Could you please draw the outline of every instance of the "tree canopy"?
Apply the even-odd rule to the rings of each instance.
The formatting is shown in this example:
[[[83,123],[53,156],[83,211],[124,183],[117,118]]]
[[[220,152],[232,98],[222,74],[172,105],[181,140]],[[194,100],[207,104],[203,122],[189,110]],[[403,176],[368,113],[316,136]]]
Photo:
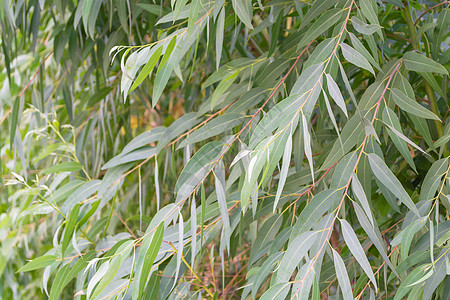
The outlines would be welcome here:
[[[450,1],[401,0],[230,0],[152,0],[5,0],[0,7],[1,45],[0,136],[0,299],[341,299],[446,299],[450,293],[450,106],[448,89]]]

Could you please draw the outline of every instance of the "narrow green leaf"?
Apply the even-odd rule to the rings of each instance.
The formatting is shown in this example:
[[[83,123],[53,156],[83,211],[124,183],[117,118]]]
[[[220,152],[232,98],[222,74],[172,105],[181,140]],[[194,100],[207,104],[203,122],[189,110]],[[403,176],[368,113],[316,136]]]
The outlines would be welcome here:
[[[347,272],[346,267],[342,259],[338,253],[338,252],[333,249],[332,249],[334,261],[334,265],[336,273],[337,278],[343,294],[343,299],[346,300],[353,300],[353,297],[352,290],[349,278]]]
[[[313,183],[315,182],[314,173],[313,160],[312,156],[311,143],[311,138],[310,136],[308,124],[306,118],[302,112],[303,135],[304,139],[304,148],[305,154],[309,163],[310,170]]]
[[[152,106],[155,107],[169,79],[171,74],[175,67],[179,62],[181,58],[181,51],[175,44],[175,48],[171,54],[170,59],[166,58],[167,62],[163,64],[162,63],[166,56],[168,52],[165,52],[160,65],[157,72],[154,82],[154,87],[152,95]]]
[[[356,166],[358,160],[358,156],[357,151],[353,151],[345,155],[341,160],[335,168],[332,178],[330,186],[331,189],[339,189],[347,185]]]
[[[399,300],[403,298],[412,288],[410,285],[415,282],[416,282],[422,278],[425,274],[426,270],[428,269],[428,265],[423,265],[419,267],[414,269],[406,278],[401,284],[399,288],[398,288],[394,297],[394,300]]]
[[[374,226],[375,224],[373,219],[372,212],[362,185],[359,180],[357,175],[354,173],[352,173],[352,179],[351,183],[352,187],[352,190],[356,197],[359,201],[361,205],[364,210],[367,217],[370,221],[371,225]]]
[[[320,219],[324,213],[328,211],[335,201],[338,191],[334,190],[327,189],[316,194],[304,209],[303,209],[294,226],[290,238],[290,243],[301,234],[305,233],[313,227],[315,222]]]
[[[364,46],[361,42],[353,33],[349,32],[349,34],[352,44],[356,51],[363,55],[371,65],[375,67],[377,70],[381,71],[381,69],[379,65],[372,56],[369,52]]]
[[[339,8],[334,8],[325,12],[308,30],[298,45],[297,49],[303,48],[305,46],[311,41],[315,39],[331,27],[338,22],[342,15],[343,10]]]
[[[376,24],[370,24],[370,25],[363,22],[355,16],[354,15],[351,19],[351,21],[356,31],[357,31],[362,34],[369,35],[371,35],[382,28],[382,27]]]
[[[277,283],[271,287],[264,293],[260,299],[263,300],[284,299],[285,299],[290,290],[292,284],[290,283]]]
[[[142,82],[149,74],[153,69],[162,53],[163,47],[161,46],[162,47],[158,47],[144,66],[139,74],[136,78],[134,82],[129,91],[129,93],[130,93],[139,86]]]
[[[192,251],[191,260],[191,269],[194,269],[195,259],[197,252],[197,227],[198,229],[197,222],[197,214],[196,203],[194,195],[192,198],[191,203],[191,239],[192,237],[191,246]]]
[[[435,23],[425,23],[424,25],[420,27],[415,36],[413,42],[413,44],[417,44],[419,43],[422,36],[425,32],[435,28],[438,25]]]
[[[383,160],[377,155],[373,153],[367,154],[369,159],[369,163],[374,174],[380,182],[382,182],[394,195],[412,211],[420,218],[419,212],[408,194],[404,189],[402,185],[392,172],[388,168]]]
[[[331,55],[336,44],[336,39],[332,38],[327,38],[317,45],[312,53],[308,58],[308,59],[304,65],[305,70],[309,68],[310,66],[319,64],[319,65],[327,60],[330,56]],[[325,2],[329,2],[327,1],[322,1]],[[313,3],[317,3],[317,0],[316,2]]]
[[[372,24],[379,24],[377,13],[372,5],[372,1],[370,0],[360,0],[360,7],[363,14],[369,21]]]
[[[422,72],[428,72],[437,73],[441,74],[448,75],[448,71],[440,64],[433,60],[419,53],[410,51],[403,55],[403,59],[406,69],[411,71]]]
[[[378,228],[370,223],[360,206],[356,203],[353,203],[358,220],[366,233],[379,252],[386,263],[391,269],[397,277],[399,276],[396,271],[387,254],[385,248],[383,244],[381,235]]]
[[[179,277],[181,266],[181,262],[183,255],[183,249],[184,243],[183,239],[184,231],[184,222],[183,217],[181,213],[181,211],[178,211],[179,218],[178,225],[178,247],[176,255],[176,267],[175,274],[172,289],[176,286],[178,277]],[[157,253],[157,251],[155,256],[156,258]],[[162,240],[162,235],[161,237],[161,242]]]
[[[338,86],[330,74],[326,74],[328,90],[330,94],[335,101],[338,106],[339,106],[346,116],[348,118],[348,114],[345,102]]]
[[[213,110],[214,109],[215,105],[219,99],[228,89],[236,79],[238,74],[239,74],[239,70],[231,75],[223,79],[215,89],[211,99],[211,110]]]
[[[215,184],[217,197],[219,206],[220,212],[222,219],[224,231],[224,236],[223,238],[225,239],[228,251],[229,251],[229,242],[231,235],[231,230],[229,217],[227,205],[226,201],[226,197],[224,188],[221,182],[217,176],[216,175],[214,176],[215,180]]]
[[[49,298],[51,300],[57,300],[67,284],[79,273],[88,265],[89,261],[95,257],[96,253],[95,251],[91,251],[86,254],[78,259],[75,264],[72,265],[69,263],[60,268],[56,274],[53,282],[51,288]]]
[[[432,164],[424,178],[421,188],[419,199],[421,201],[430,201],[434,198],[442,179],[442,177],[445,173],[448,167],[449,162],[449,158],[444,158],[439,160],[438,160]]]
[[[283,14],[283,10],[281,10],[272,28],[271,39],[271,40],[267,57],[270,57],[273,53],[275,51],[279,36],[284,13]]]
[[[218,71],[220,64],[220,60],[221,60],[223,44],[224,34],[225,11],[225,8],[222,8],[217,20],[216,26],[216,68]]]
[[[127,1],[123,1],[117,0],[119,1],[115,1],[119,18],[120,23],[126,33],[131,35],[131,33],[129,30],[128,22],[127,18],[131,13],[130,11],[128,14],[127,7]]]
[[[78,217],[80,208],[80,204],[76,204],[72,210],[71,211],[69,216],[65,227],[64,234],[62,242],[62,246],[61,250],[64,256],[65,251],[67,248],[72,237],[73,233]]]
[[[444,254],[445,250],[445,247],[439,255],[441,259],[437,261],[435,267],[431,269],[435,272],[427,279],[424,287],[423,298],[421,299],[432,299],[432,295],[434,294],[438,287],[441,282],[449,275],[450,271],[449,256]],[[443,260],[442,255],[446,255]]]
[[[232,5],[235,12],[238,17],[245,25],[247,27],[250,29],[254,29],[251,23],[252,15],[252,4],[250,0],[232,0]]]
[[[311,21],[313,20],[325,11],[331,7],[336,4],[337,0],[330,0],[328,1],[316,1],[312,2],[312,5],[308,10],[302,21],[300,28],[301,29],[310,24]]]
[[[332,122],[336,132],[338,136],[339,141],[342,147],[342,139],[340,133],[339,128],[336,121],[334,114],[325,91],[323,89],[323,95],[327,110],[329,116]]]
[[[403,110],[407,112],[415,115],[421,118],[432,119],[440,121],[439,117],[432,112],[428,110],[414,100],[410,98],[397,88],[391,89],[391,94],[395,103]]]
[[[41,172],[42,175],[53,173],[68,172],[75,172],[81,169],[82,167],[80,163],[78,162],[73,161],[71,162],[67,162],[52,166],[50,168],[46,169]]]
[[[224,146],[225,145],[221,142],[214,141],[209,143],[204,146],[197,152],[194,155],[189,161],[184,168],[181,173],[176,184],[175,191],[177,195],[176,201],[177,203],[182,200],[190,196],[194,189],[211,170],[213,166],[212,164],[219,156]]]
[[[147,249],[142,249],[139,251],[145,251],[145,256],[142,267],[138,283],[134,283],[139,287],[139,295],[141,295],[147,282],[150,272],[152,266],[154,261],[155,260],[161,246],[162,241],[164,233],[164,222],[161,222],[158,226],[153,236],[150,244]]]
[[[313,89],[318,85],[320,79],[321,79],[324,66],[323,62],[318,63],[320,64],[313,65],[304,70],[292,88],[290,94],[292,97],[294,94],[298,94],[302,96]]]
[[[351,63],[361,68],[363,68],[371,72],[371,73],[375,75],[374,71],[372,67],[365,57],[350,46],[344,43],[341,43],[340,45],[344,58]]]
[[[87,296],[90,300],[91,299],[95,298],[92,294],[96,285],[105,275],[108,272],[111,261],[112,260],[106,260],[97,270],[90,280],[89,279],[88,287],[86,291]]]
[[[252,294],[253,298],[255,298],[259,289],[266,279],[267,277],[276,266],[282,258],[283,252],[277,252],[273,254],[262,264],[260,271],[255,275],[255,279],[252,288]]]
[[[288,139],[286,143],[283,155],[282,168],[281,166],[280,177],[278,184],[276,195],[274,202],[273,211],[275,211],[286,181],[288,171],[291,159],[292,147],[292,136],[293,135],[289,134]]]
[[[177,149],[179,149],[191,144],[199,142],[218,135],[239,125],[245,120],[246,120],[246,116],[240,114],[234,113],[227,113],[212,120],[205,125],[198,129],[192,133],[184,140],[180,144]]]
[[[291,123],[293,119],[297,113],[299,107],[303,106],[307,99],[307,95],[298,95],[294,94],[283,100],[278,103],[267,112],[255,128],[251,136],[249,144],[249,149],[254,149],[264,138],[268,136],[279,127],[282,129]]]
[[[12,150],[13,148],[13,144],[17,128],[18,124],[19,114],[20,102],[20,97],[16,97],[15,101],[14,101],[12,113],[11,118],[10,137],[10,149]]]
[[[283,217],[277,214],[275,214],[268,219],[264,223],[258,230],[258,234],[255,241],[252,245],[252,247],[249,259],[250,264],[257,262],[262,256],[266,254],[268,250],[269,250],[267,246],[269,246],[277,235],[282,225]]]
[[[169,12],[161,5],[152,4],[142,3],[136,3],[137,6],[150,13],[159,16],[165,15]]]
[[[313,244],[317,237],[317,232],[308,231],[298,236],[288,247],[282,259],[278,269],[277,274],[276,283],[283,283],[288,282],[292,274],[299,263],[307,253]]]
[[[415,171],[416,168],[406,143],[403,138],[399,135],[401,130],[401,126],[399,121],[396,115],[389,107],[385,107],[383,113],[382,118],[384,122],[389,128],[388,133],[396,147],[408,163]]]
[[[358,262],[360,264],[364,271],[372,282],[376,290],[377,288],[377,284],[372,270],[368,260],[364,251],[354,231],[349,223],[345,220],[341,218],[341,225],[344,238],[346,244],[353,255]]]
[[[57,257],[56,257],[52,255],[46,255],[39,257],[31,261],[30,261],[20,268],[17,272],[27,272],[35,270],[46,267],[52,264],[56,261]]]

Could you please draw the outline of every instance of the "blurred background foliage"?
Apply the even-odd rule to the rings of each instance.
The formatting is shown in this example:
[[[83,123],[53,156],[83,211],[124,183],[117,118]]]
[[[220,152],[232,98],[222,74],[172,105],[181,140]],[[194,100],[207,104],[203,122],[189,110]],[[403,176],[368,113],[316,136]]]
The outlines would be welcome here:
[[[448,71],[450,52],[448,45],[449,1],[347,0],[313,1],[233,1],[55,0],[4,0],[0,7],[1,42],[0,105],[0,299],[50,299],[163,298],[285,298],[293,285],[304,299],[338,299],[340,294],[367,299],[398,299],[410,292],[410,297],[444,299],[450,294],[448,251],[450,185],[448,160],[450,135],[448,88]],[[299,258],[295,280],[283,279],[278,270],[292,253],[290,246],[302,232],[303,239],[326,231],[322,248],[315,245]],[[305,89],[317,98],[293,116],[286,110],[277,111],[282,100],[296,97],[318,70],[320,77],[312,88]],[[372,153],[379,155],[404,188],[397,193],[378,176],[370,159]],[[328,190],[343,197],[303,226],[305,214]],[[359,238],[378,283],[378,290],[363,263],[349,243],[350,236]],[[426,112],[400,104],[395,95],[415,99]],[[248,168],[254,158],[268,156],[257,173],[253,178]],[[289,134],[270,125],[257,129],[267,119],[290,128]],[[366,198],[363,217],[354,205],[360,197]],[[343,166],[359,156],[351,171]],[[348,220],[353,231],[344,231]],[[355,183],[356,171],[363,185]],[[285,125],[282,116],[293,117]],[[342,154],[339,145],[349,143]],[[275,140],[264,140],[274,132]],[[361,219],[370,221],[369,230]],[[39,258],[32,266],[26,262]],[[293,287],[290,297],[297,296]]]

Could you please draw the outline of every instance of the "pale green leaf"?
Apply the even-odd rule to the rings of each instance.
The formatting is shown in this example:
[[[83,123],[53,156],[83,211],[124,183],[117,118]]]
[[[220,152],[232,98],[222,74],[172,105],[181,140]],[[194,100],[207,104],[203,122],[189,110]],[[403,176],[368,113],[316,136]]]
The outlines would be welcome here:
[[[343,10],[338,8],[334,8],[327,11],[318,19],[316,21],[308,30],[300,42],[297,46],[297,49],[300,49],[307,45],[309,42],[315,39],[322,34],[336,23],[337,23],[343,14]]]
[[[395,103],[403,110],[407,112],[415,115],[421,118],[432,119],[440,121],[439,117],[432,112],[428,110],[413,99],[412,99],[396,88],[391,89],[391,94]]]
[[[288,247],[281,261],[278,269],[277,274],[276,282],[281,283],[288,282],[292,274],[299,263],[307,253],[313,244],[317,237],[317,232],[308,231],[298,236]]]
[[[211,137],[219,135],[225,131],[230,130],[239,125],[247,118],[241,114],[233,113],[228,113],[214,119],[210,121],[205,125],[195,131],[188,136],[178,147],[179,149],[191,144],[206,140]]]
[[[352,173],[352,180],[351,182],[352,190],[361,205],[364,210],[367,217],[370,221],[371,225],[373,226],[375,225],[372,214],[372,211],[368,202],[368,200],[362,185],[359,180],[355,173]]]
[[[351,19],[351,21],[356,31],[357,31],[362,34],[369,35],[371,35],[382,28],[382,27],[376,24],[367,24],[362,21],[355,16],[354,15]]]
[[[349,249],[355,258],[361,266],[366,274],[369,278],[376,289],[377,289],[377,284],[372,270],[368,260],[364,251],[354,231],[349,223],[345,220],[341,218],[341,226],[344,240]]]
[[[403,59],[406,69],[411,71],[422,72],[428,72],[437,73],[441,74],[448,75],[448,71],[440,64],[433,60],[419,53],[410,51],[403,55]]]
[[[337,0],[330,0],[328,1],[314,1],[304,17],[301,24],[300,29],[308,25],[309,25],[310,22],[316,18],[325,11],[331,7],[336,4]]]
[[[250,0],[232,0],[232,5],[235,12],[239,18],[245,25],[247,27],[251,29],[253,29],[253,27],[251,23],[252,15],[252,5]]]
[[[142,262],[143,263],[140,269],[138,267],[137,271],[140,271],[135,280],[136,280],[133,290],[133,295],[141,295],[146,285],[150,272],[151,268],[156,257],[159,251],[162,241],[164,233],[164,222],[161,222],[156,229],[156,231],[150,236],[150,238],[145,239],[152,242],[143,242],[140,251],[144,251],[142,252],[145,253],[144,258]]]
[[[361,68],[363,68],[371,72],[371,73],[375,75],[374,71],[372,67],[365,57],[350,46],[344,43],[341,43],[340,45],[344,58],[351,63]]]
[[[217,70],[219,69],[222,52],[223,44],[224,32],[225,12],[225,8],[222,8],[217,20],[216,29],[216,66]]]
[[[79,162],[71,161],[73,162],[67,162],[52,166],[49,168],[42,171],[41,174],[59,173],[62,172],[75,172],[81,170],[82,166]]]
[[[291,243],[296,238],[301,234],[305,233],[313,227],[315,222],[320,219],[321,216],[331,208],[335,201],[338,191],[328,189],[320,192],[311,199],[308,204],[302,211],[299,216],[292,230],[290,238]]]
[[[306,118],[302,112],[302,124],[303,128],[304,148],[305,154],[309,163],[310,170],[313,184],[315,180],[314,175],[314,171],[312,154],[311,145],[311,139],[309,131],[309,127]]]
[[[347,118],[348,114],[345,102],[338,86],[330,74],[326,74],[328,90],[330,94],[335,101],[337,105],[341,108]]]
[[[275,211],[282,192],[283,190],[284,185],[286,181],[288,171],[290,162],[291,161],[292,145],[292,136],[293,135],[289,134],[288,139],[286,143],[285,148],[283,155],[283,160],[281,169],[280,174],[280,178],[278,184],[276,195],[274,202],[273,211]]]
[[[163,48],[164,47],[158,47],[151,56],[150,58],[144,66],[139,74],[134,81],[134,82],[129,91],[130,92],[131,92],[139,86],[142,82],[150,73],[156,65],[157,62],[161,55]]]
[[[40,257],[39,257],[31,261],[30,261],[20,268],[17,272],[27,272],[35,270],[46,267],[53,264],[56,260],[58,258],[53,255],[45,255]]]
[[[389,107],[385,107],[383,113],[382,118],[384,122],[389,128],[388,133],[392,140],[394,144],[402,155],[413,169],[416,170],[416,168],[406,143],[403,138],[399,135],[401,130],[401,126],[399,121],[396,115]]]
[[[349,278],[347,272],[346,267],[342,259],[338,253],[333,249],[332,249],[334,261],[334,265],[336,273],[337,278],[343,295],[343,299],[346,300],[353,300],[352,290]]]
[[[291,286],[291,283],[277,283],[271,287],[264,293],[260,299],[263,300],[284,299],[285,299],[290,290]]]
[[[394,195],[412,211],[418,216],[420,215],[415,205],[408,194],[404,189],[402,185],[392,172],[388,168],[383,160],[377,155],[373,153],[367,154],[369,159],[369,163],[374,174],[380,182],[382,182]]]

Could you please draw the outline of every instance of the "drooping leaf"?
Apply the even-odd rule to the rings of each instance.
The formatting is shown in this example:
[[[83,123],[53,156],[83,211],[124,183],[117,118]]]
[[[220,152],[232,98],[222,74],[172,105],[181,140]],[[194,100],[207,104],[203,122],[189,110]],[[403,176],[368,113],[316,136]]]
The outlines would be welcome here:
[[[300,235],[288,246],[287,250],[282,259],[278,268],[276,282],[279,283],[283,283],[288,282],[290,277],[300,261],[301,261],[314,242],[317,237],[317,232],[309,231]]]
[[[317,19],[315,23],[309,27],[308,31],[305,34],[300,42],[297,46],[297,49],[300,49],[307,45],[309,42],[315,39],[331,27],[338,22],[342,15],[343,11],[337,8],[335,8],[327,11]]]
[[[404,54],[403,59],[406,68],[411,71],[422,72],[428,72],[437,73],[441,74],[448,75],[448,71],[440,64],[433,60],[419,53],[410,51]]]
[[[136,282],[133,289],[133,295],[141,295],[145,287],[154,261],[159,251],[162,242],[164,231],[164,221],[158,225],[155,232],[150,236],[151,238],[147,238],[142,244],[140,251],[143,251],[144,255],[143,264],[140,268],[137,269]]]
[[[341,43],[340,45],[344,58],[351,63],[357,66],[365,69],[369,71],[373,74],[375,75],[374,71],[372,67],[365,57],[350,46],[344,43]]]
[[[413,169],[416,170],[416,168],[406,143],[399,134],[401,130],[401,126],[399,121],[396,115],[389,107],[385,107],[384,111],[382,116],[383,120],[389,127],[388,133],[397,148],[402,155]],[[393,131],[394,128],[397,132]]]
[[[42,268],[44,268],[52,264],[56,261],[57,257],[53,255],[45,255],[37,258],[27,263],[16,272],[27,272]]]
[[[213,166],[214,161],[218,158],[224,146],[223,142],[210,142],[204,146],[198,151],[194,155],[189,161],[181,173],[176,184],[175,191],[177,195],[176,202],[178,202],[189,197],[195,188],[211,170]]]
[[[377,288],[377,284],[372,270],[368,260],[361,245],[358,240],[357,236],[349,223],[345,220],[341,218],[341,226],[345,242],[351,252],[355,258],[361,266],[366,274],[370,279],[376,290]]]
[[[393,97],[394,102],[403,110],[410,113],[415,115],[421,118],[432,119],[440,121],[439,117],[438,117],[433,113],[422,106],[413,99],[410,98],[397,88],[392,88],[391,93]]]
[[[345,102],[338,86],[332,77],[328,74],[326,74],[328,90],[331,96],[332,96],[336,103],[342,110],[348,118],[348,114]]]
[[[343,299],[346,300],[352,300],[353,298],[351,286],[349,278],[347,272],[346,267],[342,259],[338,253],[333,249],[332,249],[335,266],[335,269],[339,284],[341,288],[343,295]]]
[[[352,24],[357,31],[362,34],[369,35],[371,35],[382,28],[380,26],[376,24],[370,24],[370,25],[363,22],[358,18],[355,16],[354,15],[351,19]]]
[[[232,0],[233,9],[239,18],[248,28],[253,29],[252,22],[251,24],[252,12],[252,6],[251,1],[247,0]]]
[[[373,153],[368,153],[369,162],[370,166],[374,174],[380,182],[381,182],[403,203],[412,211],[418,216],[420,215],[415,205],[408,194],[404,189],[402,185],[392,172],[388,168],[383,160],[377,155]]]
[[[314,196],[307,206],[303,209],[294,226],[290,238],[291,242],[301,234],[305,233],[313,227],[315,221],[316,221],[327,211],[328,211],[335,201],[336,197],[338,193],[336,190],[332,190],[328,189],[321,192]]]
[[[284,185],[286,181],[288,171],[291,158],[292,148],[292,136],[293,135],[289,134],[288,138],[283,155],[283,160],[281,169],[280,174],[280,179],[278,183],[278,186],[274,203],[273,212],[277,207],[277,205],[281,195],[281,193],[283,190]]]

